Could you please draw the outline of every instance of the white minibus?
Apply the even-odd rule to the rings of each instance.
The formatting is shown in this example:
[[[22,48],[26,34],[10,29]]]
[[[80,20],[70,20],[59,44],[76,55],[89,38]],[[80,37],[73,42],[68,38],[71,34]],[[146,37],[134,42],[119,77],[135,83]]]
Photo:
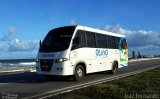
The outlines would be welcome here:
[[[76,25],[74,26],[68,26],[60,27],[50,30],[42,42],[40,40],[40,44],[39,51],[37,57],[36,67],[36,71],[38,74],[51,75],[66,76],[73,75],[73,76],[76,81],[80,81],[85,75],[85,74],[104,71],[109,71],[114,74],[117,70],[117,69],[128,65],[128,45],[125,36],[120,34],[113,33],[102,30],[92,28],[84,26]]]

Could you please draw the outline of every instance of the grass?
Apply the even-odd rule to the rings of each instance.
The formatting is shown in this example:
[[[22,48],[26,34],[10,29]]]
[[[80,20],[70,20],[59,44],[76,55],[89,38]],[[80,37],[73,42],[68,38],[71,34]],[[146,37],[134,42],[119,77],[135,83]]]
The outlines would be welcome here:
[[[72,91],[68,93],[60,94],[56,96],[53,96],[52,99],[115,99],[132,98],[149,98],[147,99],[156,98],[160,99],[160,68],[159,68],[157,69],[156,69],[145,72],[132,76],[114,81],[101,84],[99,84],[85,88],[80,89],[78,90]]]

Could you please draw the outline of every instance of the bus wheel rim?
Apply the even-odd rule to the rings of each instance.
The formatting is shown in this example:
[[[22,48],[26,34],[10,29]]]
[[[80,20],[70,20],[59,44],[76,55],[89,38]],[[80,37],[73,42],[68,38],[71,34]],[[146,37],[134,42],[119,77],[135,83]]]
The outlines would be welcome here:
[[[82,69],[79,68],[77,71],[77,73],[79,77],[82,77],[83,73]]]

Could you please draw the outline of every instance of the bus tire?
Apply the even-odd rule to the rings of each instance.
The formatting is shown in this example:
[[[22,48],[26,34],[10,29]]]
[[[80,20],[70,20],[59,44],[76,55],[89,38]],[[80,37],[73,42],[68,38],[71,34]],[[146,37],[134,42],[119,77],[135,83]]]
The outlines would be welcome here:
[[[110,71],[111,74],[115,74],[116,73],[118,68],[118,65],[115,61],[112,66],[112,69]]]
[[[84,67],[81,65],[77,65],[75,69],[74,80],[77,81],[81,81],[83,78],[85,73],[84,72]]]

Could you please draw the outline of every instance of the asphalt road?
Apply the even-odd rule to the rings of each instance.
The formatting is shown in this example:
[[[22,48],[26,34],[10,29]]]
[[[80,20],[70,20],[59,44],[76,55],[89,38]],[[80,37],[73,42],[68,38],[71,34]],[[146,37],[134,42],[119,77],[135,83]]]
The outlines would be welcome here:
[[[61,92],[65,90],[67,91],[72,90],[73,86],[75,88],[81,88],[81,86],[83,87],[91,82],[98,81],[102,79],[110,78],[111,77],[113,78],[119,75],[124,75],[127,73],[133,72],[136,71],[141,70],[152,67],[160,67],[160,59],[157,59],[153,60],[147,60],[135,62],[130,62],[129,65],[130,66],[124,67],[118,70],[117,74],[108,74],[104,72],[99,73],[95,73],[87,75],[81,82],[76,82],[74,81],[70,78],[60,78],[52,80],[48,79],[46,76],[42,75],[38,75],[34,73],[29,72],[16,74],[8,75],[0,75],[0,98],[7,99],[7,97],[17,97],[18,99],[21,98],[32,98],[44,96],[49,95],[52,93],[57,93]]]

